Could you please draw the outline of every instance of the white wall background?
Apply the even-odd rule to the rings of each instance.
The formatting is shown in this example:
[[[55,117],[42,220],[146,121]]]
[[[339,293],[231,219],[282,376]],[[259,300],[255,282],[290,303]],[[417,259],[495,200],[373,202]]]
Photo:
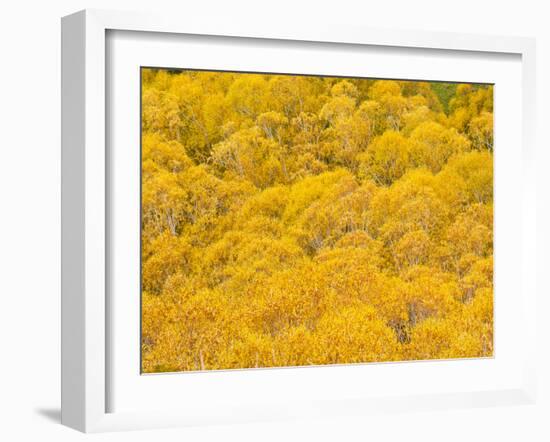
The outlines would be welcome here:
[[[467,0],[444,1],[416,0],[367,1],[363,0],[274,0],[270,1],[222,0],[169,1],[165,0],[57,0],[51,1],[14,0],[3,3],[0,14],[0,208],[0,439],[7,441],[30,440],[78,441],[88,437],[103,441],[148,441],[152,439],[202,441],[351,440],[542,441],[550,440],[548,421],[550,414],[550,334],[546,319],[550,306],[548,299],[550,285],[543,279],[550,264],[548,257],[550,214],[549,148],[545,134],[549,121],[550,43],[549,12],[544,1],[524,0],[515,2]],[[540,319],[539,324],[540,372],[540,397],[538,405],[532,406],[429,412],[318,421],[293,422],[108,434],[87,436],[59,426],[60,309],[60,17],[86,7],[131,10],[166,10],[173,13],[228,17],[244,15],[251,20],[270,21],[314,22],[328,26],[332,23],[360,25],[376,27],[534,36],[538,44],[538,87],[539,269]]]

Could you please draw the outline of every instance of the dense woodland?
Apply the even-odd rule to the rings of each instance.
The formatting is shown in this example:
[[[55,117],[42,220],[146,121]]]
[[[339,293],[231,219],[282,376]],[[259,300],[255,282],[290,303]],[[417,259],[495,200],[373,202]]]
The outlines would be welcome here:
[[[492,356],[493,350],[493,94],[492,86],[403,81],[142,69],[142,371],[153,372]]]

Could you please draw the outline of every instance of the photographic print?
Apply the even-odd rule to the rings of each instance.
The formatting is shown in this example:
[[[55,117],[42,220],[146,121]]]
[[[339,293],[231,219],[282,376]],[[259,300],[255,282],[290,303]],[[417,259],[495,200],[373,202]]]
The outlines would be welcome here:
[[[141,76],[141,373],[152,373],[486,357],[493,357],[493,85],[259,73],[224,72],[142,67]]]

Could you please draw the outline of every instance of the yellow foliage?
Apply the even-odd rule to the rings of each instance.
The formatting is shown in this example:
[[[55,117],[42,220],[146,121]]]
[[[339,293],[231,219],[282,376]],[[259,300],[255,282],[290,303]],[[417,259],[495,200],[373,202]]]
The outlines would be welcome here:
[[[382,135],[374,139],[367,150],[359,156],[360,166],[359,174],[372,180],[379,185],[389,185],[402,176],[406,171],[409,166],[410,150],[410,144],[409,140],[398,132],[389,130]]]
[[[411,143],[410,149],[412,161],[419,166],[426,166],[433,172],[437,174],[452,156],[469,150],[471,143],[465,136],[461,135],[453,128],[446,128],[439,124],[433,121],[426,121],[415,128],[412,132],[410,137]]]
[[[429,82],[142,69],[142,372],[159,372],[492,356],[493,348],[493,97],[492,86],[462,84],[454,87],[450,101],[443,102]]]

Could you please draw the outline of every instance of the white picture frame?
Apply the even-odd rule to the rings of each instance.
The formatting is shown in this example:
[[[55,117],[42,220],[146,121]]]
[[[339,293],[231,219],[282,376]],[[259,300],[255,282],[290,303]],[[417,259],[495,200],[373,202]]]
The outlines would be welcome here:
[[[373,410],[391,411],[532,403],[536,396],[535,326],[536,322],[535,252],[536,248],[535,179],[534,169],[535,43],[533,39],[408,31],[395,31],[307,25],[296,28],[277,23],[271,28],[250,23],[214,23],[194,17],[169,17],[110,11],[87,10],[62,18],[62,345],[62,423],[80,431],[89,432],[276,419],[295,417],[368,413]],[[200,411],[192,416],[184,411],[171,410],[109,412],[108,398],[111,387],[109,373],[112,356],[107,332],[111,314],[106,290],[109,278],[106,262],[111,231],[107,227],[110,199],[108,186],[106,121],[108,116],[106,70],[108,54],[106,36],[109,31],[136,31],[169,34],[231,37],[292,42],[329,43],[376,46],[382,48],[425,49],[447,51],[465,51],[479,54],[514,54],[521,57],[522,106],[521,133],[521,231],[517,232],[521,239],[521,325],[524,329],[525,340],[521,384],[512,388],[406,395],[395,394],[351,399],[345,397],[316,402],[279,403],[264,407],[243,406],[225,415]],[[264,378],[274,375],[264,371]]]

